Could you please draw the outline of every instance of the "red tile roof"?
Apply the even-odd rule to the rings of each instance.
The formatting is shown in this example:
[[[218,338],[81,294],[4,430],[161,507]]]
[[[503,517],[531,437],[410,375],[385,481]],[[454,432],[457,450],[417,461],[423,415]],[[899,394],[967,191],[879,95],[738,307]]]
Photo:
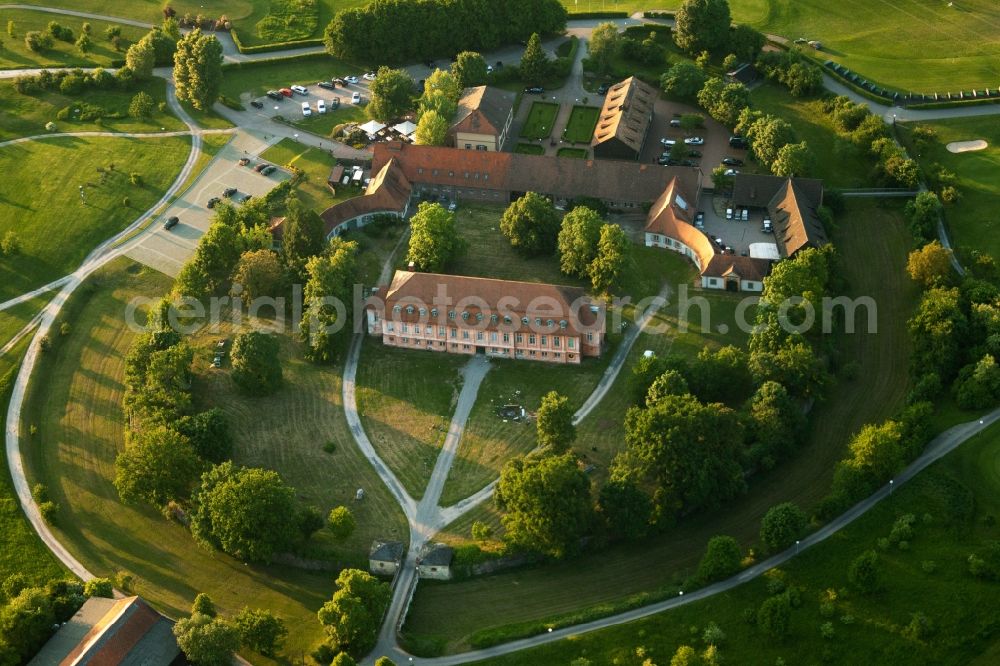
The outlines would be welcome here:
[[[707,277],[727,277],[734,276],[744,280],[760,282],[766,277],[770,270],[771,260],[725,254],[715,254],[701,274]]]
[[[452,121],[451,132],[500,135],[513,108],[515,97],[513,93],[484,85],[465,89],[458,103],[458,107]]]
[[[680,241],[690,248],[697,256],[696,264],[703,270],[708,266],[716,253],[715,247],[705,233],[693,226],[694,208],[697,200],[689,198],[676,177],[651,207],[647,217],[646,232],[664,235]]]
[[[411,194],[412,188],[409,182],[393,160],[389,160],[378,171],[369,184],[364,195],[348,199],[332,206],[321,213],[324,224],[325,235],[329,235],[335,228],[344,222],[364,215],[390,211],[401,212],[406,206]]]

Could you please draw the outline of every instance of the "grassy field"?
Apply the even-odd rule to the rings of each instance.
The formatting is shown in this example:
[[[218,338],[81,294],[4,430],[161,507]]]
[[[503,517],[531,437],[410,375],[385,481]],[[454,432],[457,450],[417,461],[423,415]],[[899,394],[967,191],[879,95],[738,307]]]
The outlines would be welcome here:
[[[992,611],[1000,602],[1000,587],[968,575],[966,559],[986,541],[1000,537],[994,518],[1000,506],[1000,428],[995,426],[940,461],[841,532],[802,554],[775,573],[724,594],[645,619],[482,663],[497,666],[564,664],[583,656],[595,664],[633,664],[639,646],[655,663],[666,664],[679,645],[688,644],[702,650],[701,631],[712,621],[727,635],[720,647],[721,657],[744,664],[805,663],[854,664],[862,653],[867,664],[991,664],[999,653],[995,632],[983,629],[995,623]],[[768,581],[778,577],[799,589],[802,606],[792,611],[788,636],[781,641],[770,638],[744,620],[744,608],[758,608],[768,596]],[[871,597],[855,593],[848,584],[847,564],[869,548],[879,552],[885,588]],[[895,520],[908,513],[918,518],[907,549],[891,546],[883,551],[876,543],[889,535]],[[913,613],[923,613],[931,620],[933,631],[919,639],[905,634]],[[820,627],[830,621],[834,634],[824,640]],[[829,589],[836,599],[825,610],[821,605],[830,599]],[[956,605],[957,599],[976,600]]]
[[[133,119],[127,113],[130,101],[139,90],[147,91],[157,103],[166,101],[165,82],[161,79],[151,79],[132,91],[88,91],[83,96],[70,97],[57,92],[46,92],[30,95],[17,93],[11,81],[0,81],[0,141],[21,137],[46,134],[45,125],[49,122],[54,122],[59,132],[101,131],[138,132],[156,132],[162,129],[173,131],[186,129],[185,125],[168,110],[162,112],[156,111],[150,119]],[[109,114],[121,114],[122,118],[104,118],[100,122],[57,119],[57,113],[64,108],[79,108],[81,101],[103,108]]]
[[[320,81],[352,74],[359,74],[359,67],[336,59],[328,55],[322,54],[280,59],[272,62],[258,63],[247,63],[225,66],[221,94],[239,101],[244,93],[250,94],[244,101],[266,94],[268,90],[298,84],[310,86]],[[287,117],[293,117],[299,110],[293,99],[282,102],[273,102],[288,108]],[[273,103],[270,99],[265,103]]]
[[[93,288],[79,293],[70,305],[74,332],[59,340],[37,369],[26,407],[25,422],[40,425],[27,459],[31,480],[45,482],[60,507],[57,532],[65,545],[99,576],[125,570],[136,578],[136,591],[174,618],[186,612],[195,594],[208,591],[224,613],[233,613],[245,604],[269,608],[285,619],[290,631],[287,655],[309,650],[322,633],[314,612],[330,596],[335,572],[311,572],[285,566],[249,567],[229,557],[197,547],[186,530],[150,508],[122,506],[112,485],[113,460],[122,443],[121,382],[123,359],[133,336],[121,319],[126,302],[135,295],[157,296],[171,287],[167,277],[121,259],[98,274]],[[340,367],[316,367],[302,361],[297,342],[281,337],[285,388],[270,398],[249,399],[236,395],[227,370],[210,370],[214,341],[229,331],[195,335],[194,390],[198,404],[225,409],[236,440],[235,463],[276,468],[297,491],[298,498],[325,511],[338,504],[350,504],[359,526],[345,544],[335,544],[321,532],[310,545],[317,555],[353,566],[364,562],[370,540],[375,537],[406,538],[404,518],[366,460],[351,443],[340,401]],[[357,487],[367,490],[364,502],[352,501]]]
[[[160,198],[176,177],[190,152],[190,138],[184,137],[135,139],[120,138],[76,138],[62,137],[9,146],[0,149],[0,169],[8,175],[0,184],[0,203],[9,210],[17,210],[17,217],[0,217],[0,235],[14,231],[21,247],[17,254],[0,262],[0,300],[4,300],[72,272],[94,247],[125,227]],[[103,183],[98,169],[107,169],[112,163],[116,166]],[[132,172],[141,174],[141,185],[131,185],[129,179]],[[86,189],[86,205],[81,205],[78,189],[82,184]],[[129,197],[129,207],[123,205],[123,197]]]
[[[589,152],[587,149],[575,148],[559,148],[556,154],[561,157],[566,157],[578,159],[587,159]]]
[[[800,141],[806,140],[815,157],[813,177],[822,178],[827,187],[849,188],[869,186],[873,162],[871,157],[862,149],[838,133],[830,118],[823,113],[822,104],[819,100],[794,98],[785,88],[770,84],[757,87],[751,92],[751,102],[754,108],[783,118],[793,126]]]
[[[370,342],[363,348],[357,379],[358,410],[367,433],[380,456],[398,477],[413,498],[422,496],[447,432],[456,399],[462,384],[457,370],[468,360],[463,356],[397,349]]]
[[[990,253],[995,259],[1000,260],[1000,225],[995,216],[1000,187],[1000,126],[994,118],[963,118],[925,123],[936,131],[938,140],[921,154],[909,145],[911,155],[920,161],[925,170],[933,164],[939,164],[958,176],[957,187],[963,196],[959,203],[946,209],[945,214],[954,245],[961,250],[976,249]],[[949,142],[982,139],[990,144],[986,150],[956,154],[947,151],[946,146]],[[900,125],[902,139],[908,143],[910,124]]]
[[[527,117],[520,131],[520,137],[527,139],[545,139],[551,135],[559,109],[559,104],[537,101],[532,103]]]
[[[453,262],[449,270],[452,274],[513,280],[584,286],[582,281],[562,274],[555,258],[551,256],[527,257],[515,251],[508,240],[500,231],[500,220],[505,208],[498,206],[480,206],[469,204],[461,204],[456,212],[456,224],[467,244],[467,251]]]
[[[305,177],[297,184],[296,188],[304,205],[318,212],[322,211],[338,202],[362,194],[361,189],[351,185],[338,187],[336,193],[332,192],[327,183],[332,167],[336,164],[336,160],[329,152],[312,147],[308,147],[291,139],[285,138],[261,154],[262,159],[284,166],[292,166],[303,171]]]
[[[4,28],[3,41],[4,46],[0,53],[0,69],[24,69],[50,67],[109,67],[125,61],[125,51],[130,44],[143,36],[148,30],[134,26],[120,25],[122,41],[122,51],[116,51],[104,34],[107,27],[115,24],[98,20],[87,21],[80,18],[22,9],[1,9],[0,14],[0,24]],[[57,21],[62,27],[72,29],[75,39],[82,35],[81,27],[84,22],[90,23],[92,50],[84,55],[73,43],[55,40],[52,48],[38,53],[30,51],[24,43],[24,35],[30,31],[46,32],[49,21]],[[13,21],[15,28],[13,37],[7,31],[8,21]]]
[[[600,114],[600,109],[595,107],[575,105],[572,110],[565,129],[563,133],[563,140],[573,143],[590,143],[593,133],[595,127]]]
[[[13,574],[21,573],[34,582],[39,584],[63,574],[64,570],[47,549],[24,517],[10,479],[5,450],[0,448],[0,464],[3,468],[0,474],[0,581]],[[14,378],[26,348],[31,343],[28,336],[0,359],[0,381]],[[0,421],[5,420],[10,386],[0,389],[0,405],[4,411]],[[3,341],[9,340],[5,326]]]
[[[768,508],[783,501],[794,501],[807,508],[815,505],[829,489],[835,462],[842,457],[849,437],[863,425],[889,417],[902,403],[907,389],[908,343],[904,324],[914,304],[915,290],[903,271],[910,239],[897,209],[864,202],[851,202],[834,240],[840,249],[852,295],[871,295],[878,304],[878,334],[847,336],[842,342],[845,360],[857,360],[863,370],[851,385],[836,387],[827,400],[813,408],[811,437],[794,457],[771,472],[752,479],[748,496],[722,509],[701,514],[638,546],[625,544],[554,566],[536,567],[444,585],[419,585],[407,622],[408,633],[442,638],[450,650],[467,647],[469,636],[485,628],[527,621],[557,618],[592,606],[628,603],[630,598],[643,593],[669,594],[698,561],[710,536],[729,533],[745,544],[755,540],[760,519]],[[620,443],[621,404],[616,407],[602,405],[581,424],[580,442],[600,474]],[[712,296],[711,334],[694,328],[669,344],[695,350],[706,344],[738,343],[738,332],[719,335],[716,323],[728,323],[736,304],[724,295]],[[666,341],[646,338],[638,340],[635,350],[664,348]],[[606,400],[620,400],[625,387],[623,374]],[[677,309],[666,311],[675,324]]]
[[[34,316],[38,314],[51,297],[51,294],[44,294],[0,312],[0,348],[4,345],[20,331]]]

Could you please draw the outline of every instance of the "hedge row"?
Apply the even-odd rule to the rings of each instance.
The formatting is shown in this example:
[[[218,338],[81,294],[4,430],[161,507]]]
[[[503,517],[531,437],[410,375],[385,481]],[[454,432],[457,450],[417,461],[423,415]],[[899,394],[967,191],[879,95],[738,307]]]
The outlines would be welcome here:
[[[568,14],[568,20],[593,19],[599,18],[622,19],[629,18],[630,14],[623,11],[596,11],[592,12],[572,12]]]
[[[253,67],[259,65],[278,63],[303,62],[313,60],[332,60],[331,56],[325,53],[311,53],[287,56],[279,56],[267,58],[263,58],[250,61],[242,61],[225,63],[222,70],[235,69],[241,69],[244,67]]]
[[[238,35],[238,31],[234,28],[230,32],[234,42],[240,53],[245,54],[259,53],[311,46],[323,46],[323,40],[319,38],[301,40],[297,40],[253,46],[244,45],[241,41]]]

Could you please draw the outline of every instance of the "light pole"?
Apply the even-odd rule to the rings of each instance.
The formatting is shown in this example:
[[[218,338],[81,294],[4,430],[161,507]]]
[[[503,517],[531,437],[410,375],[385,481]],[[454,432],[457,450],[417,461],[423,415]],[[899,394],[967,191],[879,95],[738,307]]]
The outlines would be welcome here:
[[[890,496],[892,495],[894,484],[894,480],[890,479],[889,484],[889,492]]]
[[[83,205],[86,205],[85,190],[83,185],[79,185],[79,193],[81,201]]]
[[[796,555],[800,554],[799,553],[799,551],[800,541],[798,540],[795,541],[796,551]]]

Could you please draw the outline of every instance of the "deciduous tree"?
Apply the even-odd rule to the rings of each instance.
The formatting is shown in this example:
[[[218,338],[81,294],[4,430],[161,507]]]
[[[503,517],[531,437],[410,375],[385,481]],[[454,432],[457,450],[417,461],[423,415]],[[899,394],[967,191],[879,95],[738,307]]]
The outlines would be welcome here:
[[[848,578],[850,582],[856,589],[865,594],[870,594],[881,589],[882,585],[882,570],[878,555],[874,550],[868,550],[853,560],[848,571]]]
[[[192,498],[195,507],[191,514],[191,529],[195,539],[204,544],[216,547],[229,554],[247,561],[268,563],[274,555],[289,548],[297,535],[295,490],[283,482],[276,471],[253,468],[238,468],[230,462],[225,462],[204,473],[199,487]]]
[[[193,447],[186,438],[165,426],[160,426],[133,435],[122,452],[116,458],[114,484],[122,501],[132,503],[144,501],[161,507],[171,500],[179,500],[188,497],[201,469],[202,465]]]
[[[501,231],[509,240],[514,248],[528,255],[551,253],[555,248],[560,228],[560,221],[551,202],[543,196],[534,192],[529,192],[508,206],[501,219],[500,226]]]
[[[481,54],[473,51],[464,51],[457,54],[455,61],[451,67],[451,71],[457,80],[460,88],[463,88],[482,85],[486,83],[488,74],[486,61]]]
[[[455,227],[455,215],[437,203],[421,202],[417,213],[410,220],[411,231],[406,262],[413,262],[419,271],[440,272],[456,257],[463,251],[465,246]]]
[[[179,647],[189,661],[198,666],[227,666],[232,663],[232,655],[240,646],[239,632],[231,623],[223,619],[200,614],[195,614],[189,618],[185,618],[177,622],[173,629]]]
[[[678,62],[671,66],[660,78],[661,87],[666,95],[676,98],[693,100],[706,83],[707,76],[701,68],[690,62]]]
[[[736,574],[741,568],[742,555],[739,543],[731,536],[715,536],[710,539],[707,545],[706,551],[697,568],[696,578],[701,582],[706,583],[724,579]]]
[[[412,108],[413,80],[405,70],[381,66],[377,72],[375,78],[370,85],[370,99],[366,110],[369,117],[383,122],[387,122],[401,117],[404,113]]]
[[[649,530],[652,507],[650,499],[634,482],[626,479],[609,481],[599,491],[598,510],[605,523],[605,528],[615,537],[633,540],[644,537]]]
[[[807,523],[807,516],[795,503],[787,502],[771,507],[761,521],[760,539],[771,552],[777,552],[789,547],[804,533]]]
[[[525,82],[534,85],[540,84],[549,75],[550,63],[548,58],[541,46],[541,39],[537,32],[532,34],[528,41],[524,52],[521,57],[519,69],[521,76]]]
[[[576,431],[573,421],[574,411],[567,397],[559,394],[555,391],[549,391],[542,399],[536,418],[537,441],[539,446],[547,447],[551,453],[560,454],[566,451],[575,439]]]
[[[588,45],[589,57],[599,73],[605,73],[609,70],[613,59],[621,50],[622,38],[615,23],[611,22],[599,23],[593,30]]]
[[[336,356],[338,332],[350,330],[352,303],[352,292],[356,277],[357,267],[356,256],[358,248],[357,242],[335,238],[330,242],[327,254],[310,258],[306,265],[307,280],[303,295],[306,309],[300,327],[301,338],[309,344],[308,358],[315,362],[329,362]]]
[[[815,158],[807,143],[803,141],[798,143],[788,143],[780,147],[770,167],[774,175],[785,177],[809,177],[814,169]]]
[[[731,19],[729,6],[727,0],[686,0],[675,14],[674,40],[678,47],[689,53],[698,53],[704,50],[715,51],[725,46],[729,38]]]
[[[144,91],[140,91],[131,100],[128,111],[129,115],[134,118],[148,118],[152,113],[155,105],[151,96]]]
[[[364,654],[374,646],[384,610],[390,599],[390,589],[388,584],[380,581],[366,572],[356,569],[343,569],[335,582],[336,590],[331,600],[325,603],[318,613],[319,621],[325,628],[334,646],[340,649]]]
[[[422,114],[417,124],[414,138],[416,145],[442,146],[446,143],[449,127],[449,120],[435,110],[428,110]]]
[[[504,465],[495,494],[497,504],[504,513],[502,521],[506,531],[506,537],[511,543],[556,558],[561,558],[577,552],[580,538],[591,528],[593,513],[590,494],[590,480],[578,466],[573,454],[568,453],[560,456],[518,457]]]
[[[951,250],[943,247],[939,241],[935,240],[908,254],[907,271],[911,278],[926,288],[945,285],[949,282],[952,275]]]
[[[601,229],[596,255],[589,267],[589,272],[593,289],[597,292],[609,292],[621,285],[630,265],[631,259],[631,243],[620,226],[612,224],[606,224]]]
[[[282,384],[282,371],[279,356],[279,343],[275,337],[258,331],[249,331],[235,336],[231,355],[233,380],[241,390],[248,394],[261,396],[273,394]]]
[[[221,43],[212,35],[205,35],[197,27],[177,42],[174,58],[173,78],[178,99],[189,102],[197,109],[203,111],[208,110],[217,99],[221,90],[223,53]]]
[[[283,621],[268,610],[245,607],[235,617],[234,624],[239,634],[240,640],[243,645],[258,652],[267,657],[273,657],[280,649],[288,632]]]
[[[596,255],[602,227],[605,223],[597,212],[585,206],[577,206],[564,216],[557,239],[557,245],[561,270],[564,274],[582,278],[588,278],[590,266]]]
[[[353,532],[356,527],[356,521],[352,513],[348,507],[344,506],[339,506],[332,509],[327,518],[327,525],[332,534],[339,540],[347,539]]]
[[[149,79],[152,75],[153,69],[155,65],[155,53],[152,42],[150,39],[144,37],[130,46],[126,52],[125,62],[127,68],[131,71],[134,78],[140,80]]]
[[[276,253],[269,249],[261,249],[243,253],[236,266],[233,276],[233,296],[239,296],[243,304],[249,307],[255,300],[263,298],[275,298],[283,292],[285,284],[285,272]]]

